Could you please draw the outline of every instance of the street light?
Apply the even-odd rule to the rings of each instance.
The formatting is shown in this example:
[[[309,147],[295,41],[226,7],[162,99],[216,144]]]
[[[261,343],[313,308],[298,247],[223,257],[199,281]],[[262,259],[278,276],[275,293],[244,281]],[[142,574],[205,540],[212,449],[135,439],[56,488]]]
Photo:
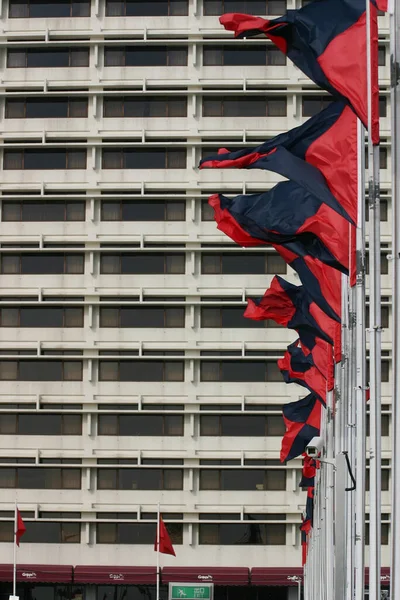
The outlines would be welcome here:
[[[292,576],[287,576],[287,579],[291,581],[296,582],[298,586],[298,600],[301,600],[301,587],[302,579],[300,576],[294,575]]]

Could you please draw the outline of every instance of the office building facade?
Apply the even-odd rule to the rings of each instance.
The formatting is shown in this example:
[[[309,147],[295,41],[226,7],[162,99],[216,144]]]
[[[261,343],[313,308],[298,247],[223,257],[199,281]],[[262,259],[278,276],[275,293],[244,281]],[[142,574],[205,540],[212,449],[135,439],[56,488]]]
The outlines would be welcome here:
[[[301,572],[300,522],[306,495],[299,487],[301,460],[279,463],[280,440],[284,430],[280,406],[305,396],[300,387],[283,384],[276,362],[295,335],[271,322],[253,322],[242,318],[247,296],[261,296],[276,273],[297,284],[298,278],[271,249],[240,249],[217,230],[206,198],[213,192],[236,193],[266,190],[279,180],[275,174],[256,170],[198,171],[199,160],[221,147],[238,148],[257,144],[300,123],[323,108],[330,100],[265,40],[235,41],[218,23],[218,14],[234,11],[273,16],[301,6],[297,0],[1,0],[0,101],[0,290],[0,593],[5,598],[10,592],[14,502],[18,504],[28,528],[18,551],[18,594],[25,600],[85,599],[92,600],[154,598],[156,557],[153,548],[159,502],[178,557],[162,557],[162,599],[169,581],[215,582],[215,600],[295,598],[296,584],[288,578]],[[380,15],[381,124],[383,351],[383,558],[388,565],[390,465],[390,235],[390,133],[388,20]]]

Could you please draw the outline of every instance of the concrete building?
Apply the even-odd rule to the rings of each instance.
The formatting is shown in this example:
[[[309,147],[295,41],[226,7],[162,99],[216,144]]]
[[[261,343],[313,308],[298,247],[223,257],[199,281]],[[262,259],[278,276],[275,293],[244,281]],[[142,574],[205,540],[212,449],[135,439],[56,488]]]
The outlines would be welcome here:
[[[246,296],[261,296],[276,272],[298,284],[298,279],[273,251],[239,249],[217,231],[206,197],[215,192],[263,191],[279,180],[274,174],[260,171],[198,171],[198,160],[221,146],[244,147],[294,127],[324,106],[329,99],[265,40],[235,41],[218,24],[218,15],[232,10],[272,16],[300,6],[299,0],[86,0],[1,0],[0,65],[0,219],[0,381],[0,598],[11,594],[10,577],[14,504],[16,500],[28,527],[18,552],[18,592],[23,600],[123,600],[154,599],[156,510],[159,502],[178,557],[162,557],[162,600],[166,598],[166,582],[183,580],[215,582],[215,600],[293,599],[298,591],[286,577],[300,573],[301,553],[299,526],[306,494],[298,488],[301,461],[280,465],[281,405],[305,396],[301,387],[284,385],[275,362],[295,335],[270,323],[255,323],[242,318]],[[383,559],[388,564],[390,464],[390,261],[390,152],[388,20],[381,15],[380,59],[382,134],[382,180],[383,394]]]

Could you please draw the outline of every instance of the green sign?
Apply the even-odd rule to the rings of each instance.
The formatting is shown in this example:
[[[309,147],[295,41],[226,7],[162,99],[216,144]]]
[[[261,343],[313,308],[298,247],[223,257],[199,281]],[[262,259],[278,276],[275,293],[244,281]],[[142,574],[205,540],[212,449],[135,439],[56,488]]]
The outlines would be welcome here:
[[[175,583],[169,583],[169,600],[212,600],[213,584],[201,584],[185,583],[181,584]]]

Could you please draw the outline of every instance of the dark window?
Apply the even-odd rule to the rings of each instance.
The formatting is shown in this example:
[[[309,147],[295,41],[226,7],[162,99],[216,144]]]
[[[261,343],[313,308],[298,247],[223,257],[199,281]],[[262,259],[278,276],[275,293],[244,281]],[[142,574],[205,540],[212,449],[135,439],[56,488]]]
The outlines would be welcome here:
[[[327,95],[319,96],[314,95],[310,96],[302,96],[302,116],[306,117],[310,117],[316,115],[328,106],[329,106],[332,101],[332,97]]]
[[[246,491],[251,490],[255,491],[276,490],[282,491],[286,490],[286,469],[213,469],[200,469],[200,490]]]
[[[254,15],[282,15],[286,10],[286,0],[204,0],[204,15],[213,16],[219,16],[224,13],[236,12]]]
[[[84,255],[76,253],[72,254],[66,253],[44,253],[40,254],[36,253],[28,253],[20,254],[9,253],[1,255],[1,274],[84,274]]]
[[[253,523],[248,522],[244,523],[199,523],[199,544],[204,545],[286,545],[286,524],[264,524],[255,522]]]
[[[161,96],[120,97],[114,96],[104,98],[103,111],[104,117],[130,118],[177,117],[187,117],[187,96],[175,96],[171,97]]]
[[[30,522],[26,522],[26,532],[24,536],[26,543],[53,543],[57,544],[68,543],[80,543],[81,539],[81,523],[65,522],[45,522],[41,519],[40,521]]]
[[[378,49],[378,66],[385,66],[386,64],[386,50],[385,46],[379,46]]]
[[[250,275],[255,274],[285,274],[287,271],[287,266],[284,260],[276,253],[253,253],[247,252],[211,253],[203,253],[201,257],[201,270],[202,274],[246,274]]]
[[[20,118],[26,119],[33,118],[86,118],[88,115],[88,98],[47,98],[43,97],[35,98],[29,97],[27,98],[6,98],[5,116],[7,119]]]
[[[390,435],[389,430],[390,419],[390,415],[386,413],[382,413],[384,414],[381,414],[381,435],[385,437],[387,437]],[[366,416],[366,435],[369,436],[370,434],[370,417],[369,410]],[[385,406],[385,410],[388,410],[389,406]],[[382,409],[384,409],[384,405],[382,405]]]
[[[379,168],[382,169],[387,169],[388,148],[386,147],[380,146],[379,149]],[[369,160],[368,151],[366,148],[365,153],[365,168],[368,169],[369,164]],[[366,209],[366,213],[367,214],[369,219],[369,214],[368,205],[367,205]],[[381,220],[383,220],[382,217]]]
[[[81,468],[41,467],[38,466],[34,468],[30,467],[0,467],[0,488],[40,489],[81,489]]]
[[[2,306],[0,309],[0,327],[42,327],[46,328],[59,327],[83,327],[84,323],[83,307],[26,307],[11,307]]]
[[[86,149],[54,149],[40,149],[15,150],[5,149],[3,167],[6,170],[42,170],[65,169],[86,169],[86,160],[87,156]]]
[[[9,0],[9,18],[51,18],[74,17],[85,17],[90,16],[90,0]]]
[[[214,221],[214,209],[209,205],[208,200],[202,200],[201,203],[201,220],[204,221]]]
[[[381,544],[384,545],[388,545],[389,543],[389,523],[381,523]],[[369,523],[366,523],[365,530],[365,544],[369,546]]]
[[[186,169],[186,148],[169,149],[161,148],[146,149],[124,148],[114,148],[112,149],[103,149],[102,156],[102,169]]]
[[[119,361],[115,360],[99,360],[99,381],[184,381],[184,361],[169,361],[155,360],[151,361],[141,360],[132,361],[126,360]]]
[[[381,305],[381,325],[384,329],[389,327],[389,306],[385,305]],[[365,308],[365,320],[368,328],[369,324],[369,306],[368,304]]]
[[[248,46],[241,44],[238,46],[203,46],[203,66],[247,66],[286,65],[286,57],[283,52],[276,48],[263,45],[254,45]]]
[[[386,253],[381,253],[380,258],[380,262],[381,274],[386,276],[389,272],[389,262]],[[366,273],[368,276],[369,272],[369,253],[366,253],[365,258],[365,263]]]
[[[100,327],[137,328],[149,328],[153,327],[158,328],[176,328],[178,327],[183,328],[185,325],[185,307],[177,307],[169,306],[167,307],[100,307]]]
[[[85,201],[8,201],[4,200],[2,204],[2,221],[85,221]]]
[[[207,361],[203,360],[200,364],[200,381],[205,382],[217,381],[234,382],[282,382],[282,376],[278,367],[276,361],[255,361],[221,360]]]
[[[83,366],[81,360],[26,360],[20,359],[18,360],[0,360],[0,380],[9,381],[82,381],[82,370]]]
[[[149,415],[132,415],[110,414],[99,414],[98,419],[98,435],[137,436],[182,436],[184,433],[184,424],[183,415],[178,415],[174,414],[170,415],[163,414]]]
[[[109,468],[108,469],[98,468],[97,473],[97,489],[137,490],[183,490],[183,469],[172,469],[154,468],[150,469],[142,468],[130,468]]]
[[[186,217],[186,205],[185,201],[162,200],[134,201],[127,200],[115,201],[103,200],[101,204],[101,221],[185,221]]]
[[[106,0],[106,16],[188,16],[188,0],[153,0],[150,2],[145,3],[138,0]]]
[[[389,382],[390,364],[388,360],[382,360],[381,363],[381,381],[385,383]],[[367,369],[366,378],[368,382],[370,377],[369,373],[370,365],[369,360],[368,359],[367,362]]]
[[[133,545],[140,544],[145,544],[154,545],[154,539],[155,523],[96,523],[96,542],[99,544],[129,544]],[[167,527],[172,544],[178,545],[183,543],[183,523],[167,523]]]
[[[266,436],[282,436],[285,432],[285,427],[283,419],[281,415],[214,415],[200,415],[200,436],[231,436],[236,437],[247,436],[251,437]]]
[[[267,319],[263,321],[257,321],[243,317],[244,307],[228,307],[224,306],[220,307],[215,307],[201,307],[201,328],[252,328],[279,327],[274,321]]]
[[[147,45],[143,46],[139,45],[138,46],[116,47],[105,47],[104,54],[104,65],[107,67],[120,66],[132,66],[136,67],[143,66],[187,66],[188,58],[188,51],[187,46],[155,46]]]
[[[275,96],[267,98],[263,97],[229,96],[223,97],[203,97],[203,117],[264,117],[266,116],[277,117],[287,116],[287,99],[283,96]]]
[[[0,434],[7,435],[15,434],[20,435],[82,435],[82,418],[81,414],[55,414],[21,413],[9,413],[0,415]]]
[[[383,469],[382,467],[381,472],[381,490],[384,491],[389,491],[390,471],[389,469]],[[366,468],[366,490],[370,492],[370,470]]]
[[[85,47],[81,47],[61,48],[59,46],[52,48],[20,49],[7,49],[7,68],[47,68],[70,67],[89,67],[89,48]]]
[[[100,273],[103,274],[185,274],[185,253],[163,253],[153,252],[151,253],[102,254],[100,261]]]
[[[379,116],[382,117],[386,117],[387,115],[387,98],[384,96],[380,96],[379,99]]]
[[[387,222],[388,220],[388,201],[384,199],[380,199],[380,221],[383,222]],[[365,216],[367,223],[369,220],[369,207],[368,202],[366,202],[365,207]]]

